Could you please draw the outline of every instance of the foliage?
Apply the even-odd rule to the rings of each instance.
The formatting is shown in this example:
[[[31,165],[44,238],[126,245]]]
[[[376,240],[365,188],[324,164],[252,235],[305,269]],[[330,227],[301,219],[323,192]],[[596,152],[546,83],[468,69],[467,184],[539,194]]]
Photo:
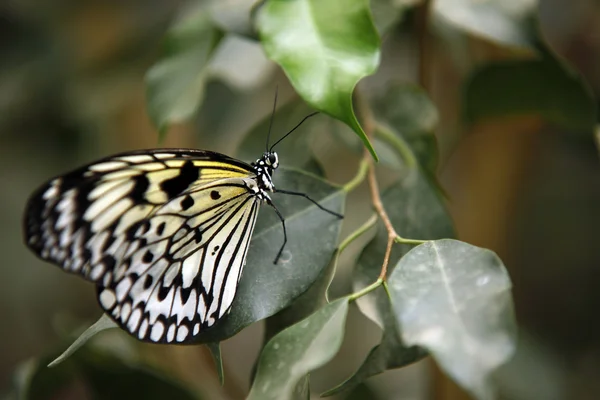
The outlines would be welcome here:
[[[373,1],[374,14],[366,0],[266,0],[250,13],[257,35],[248,35],[261,44],[268,58],[279,65],[302,102],[323,113],[305,124],[318,135],[300,134],[286,139],[277,148],[283,165],[275,179],[278,187],[307,193],[325,207],[343,213],[347,197],[360,190],[360,183],[367,182],[375,215],[340,240],[343,222],[323,214],[316,206],[300,198],[273,195],[285,219],[290,240],[279,266],[272,262],[282,237],[278,217],[263,211],[252,238],[250,254],[231,312],[213,328],[197,337],[196,344],[209,343],[222,376],[221,357],[218,344],[256,322],[267,320],[267,336],[259,357],[249,399],[298,399],[310,396],[310,375],[335,356],[344,338],[347,310],[356,304],[363,315],[381,328],[382,338],[345,382],[332,384],[325,396],[361,387],[369,377],[404,366],[431,355],[446,374],[479,399],[493,398],[492,372],[512,356],[517,342],[510,279],[501,260],[492,252],[453,239],[456,234],[437,178],[438,151],[434,134],[439,116],[423,87],[390,82],[385,92],[371,95],[357,83],[378,69],[381,51],[381,36],[404,24],[406,13],[425,6],[417,1]],[[498,0],[475,6],[469,1],[440,1],[430,10],[424,9],[436,23],[448,24],[458,32],[475,34],[521,53],[514,61],[489,63],[474,70],[464,87],[463,114],[465,124],[516,114],[536,115],[590,137],[596,116],[589,91],[582,80],[555,58],[532,25],[534,2],[515,9]],[[166,35],[163,53],[146,75],[147,111],[160,134],[164,136],[172,125],[190,120],[205,102],[213,57],[231,32],[214,18],[209,6],[201,2],[181,12]],[[28,398],[47,398],[61,382],[73,379],[78,368],[93,392],[108,396],[105,381],[124,369],[132,382],[150,392],[194,398],[188,389],[112,356],[108,357],[84,342],[108,326],[102,318],[96,326],[81,337],[50,370],[39,368],[52,358],[44,355],[15,385]],[[327,163],[311,143],[328,137],[350,153],[359,151],[355,178],[339,186],[327,182]],[[372,231],[376,233],[357,258],[352,275],[353,292],[336,299],[328,299],[329,285],[335,274],[338,258],[350,243]],[[270,121],[266,117],[240,141],[238,156],[249,161],[260,155]],[[307,113],[308,107],[296,99],[276,110],[274,117],[280,124],[291,125]],[[375,170],[389,178],[386,187],[379,183]],[[329,130],[332,118],[341,122]]]

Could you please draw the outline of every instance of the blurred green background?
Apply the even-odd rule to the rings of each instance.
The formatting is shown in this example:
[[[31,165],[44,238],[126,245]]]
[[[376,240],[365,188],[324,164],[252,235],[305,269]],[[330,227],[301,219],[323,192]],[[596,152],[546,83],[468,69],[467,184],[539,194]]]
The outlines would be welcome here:
[[[384,34],[380,71],[360,84],[365,92],[376,95],[397,82],[422,84],[438,109],[439,174],[461,240],[496,251],[505,262],[513,281],[516,312],[521,334],[517,356],[497,374],[502,399],[596,399],[600,390],[600,326],[595,317],[600,306],[600,249],[596,243],[600,221],[600,169],[592,130],[575,129],[567,122],[578,110],[565,110],[566,125],[534,111],[501,113],[466,124],[464,111],[475,108],[477,99],[466,96],[478,67],[502,60],[529,60],[523,48],[506,46],[462,30],[431,15],[424,35],[421,2],[400,1],[403,11],[395,16],[395,25]],[[157,134],[146,112],[144,74],[161,54],[161,41],[182,2],[150,0],[61,0],[45,3],[28,0],[10,0],[0,5],[0,246],[3,261],[0,270],[0,389],[8,390],[15,383],[17,368],[33,357],[55,355],[65,348],[69,335],[93,323],[100,315],[92,285],[36,259],[22,244],[21,215],[28,195],[45,180],[88,161],[120,151],[157,146]],[[282,72],[265,58],[259,43],[243,35],[249,31],[247,17],[252,1],[231,0],[212,3],[214,15],[226,26],[243,34],[228,34],[213,63],[203,105],[194,120],[171,128],[164,145],[168,147],[196,147],[233,154],[245,133],[270,113],[275,85],[279,85],[281,104],[296,97]],[[227,384],[220,388],[209,353],[203,348],[134,344],[117,331],[98,339],[99,347],[117,349],[136,347],[143,356],[143,363],[205,394],[206,398],[242,398],[249,387],[251,370],[261,345],[262,325],[257,323],[222,345]],[[537,10],[541,32],[550,49],[582,75],[595,95],[600,92],[600,2],[592,0],[543,0]],[[353,398],[410,399],[469,399],[428,360],[372,378]],[[380,336],[378,329],[353,308],[343,349],[332,363],[311,376],[315,394],[329,388],[351,374]],[[343,183],[355,174],[356,156],[323,139],[328,145],[318,149],[332,181]],[[345,257],[333,289],[338,295],[350,291],[349,268],[360,247],[356,246]],[[351,197],[349,225],[359,223],[370,214],[364,190]],[[486,77],[490,95],[495,95],[494,84],[502,84],[505,93],[517,93],[529,81],[504,82],[494,75]],[[82,386],[72,385],[54,398],[89,398]],[[568,97],[552,79],[542,85],[549,97]],[[375,11],[379,27],[386,21]],[[276,126],[276,132],[284,132],[290,126]],[[373,1],[374,12],[384,1]]]

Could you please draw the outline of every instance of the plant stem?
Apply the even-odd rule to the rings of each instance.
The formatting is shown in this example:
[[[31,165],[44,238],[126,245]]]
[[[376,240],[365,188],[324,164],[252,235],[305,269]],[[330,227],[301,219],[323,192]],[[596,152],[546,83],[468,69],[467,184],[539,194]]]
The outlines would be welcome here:
[[[400,236],[397,236],[394,241],[397,243],[402,244],[410,244],[419,245],[427,242],[427,240],[410,239],[404,238]]]
[[[414,154],[410,149],[404,139],[394,133],[391,129],[384,125],[380,123],[376,123],[375,132],[376,135],[387,142],[389,144],[397,151],[409,169],[413,169],[418,166],[418,162]]]
[[[347,193],[355,189],[359,184],[363,182],[366,176],[369,165],[365,158],[361,159],[357,173],[352,179],[343,186],[342,190]]]
[[[388,285],[386,281],[384,281],[383,284],[384,289],[389,299],[390,297],[391,299],[391,296]]]
[[[388,240],[380,274],[378,280],[385,280],[391,252],[392,246],[395,240],[399,235],[395,230],[389,218],[381,200],[377,179],[376,178],[374,164],[370,162],[369,174],[368,178],[372,203],[377,213],[383,222],[388,234]]]
[[[377,214],[384,224],[388,235],[387,245],[378,279],[373,285],[377,286],[386,279],[390,256],[393,245],[397,240],[400,243],[415,244],[423,242],[410,239],[404,239],[396,232],[386,211],[381,200],[378,183],[375,173],[375,165],[373,160],[367,150],[365,150],[359,170],[356,177],[343,187],[353,189],[356,182],[362,181],[365,172],[363,168],[367,169],[368,176],[367,176],[372,204]],[[418,167],[417,160],[408,147],[405,142],[383,125],[377,123],[368,104],[358,90],[356,93],[356,102],[362,121],[365,132],[369,138],[372,138],[376,131],[386,140],[392,144],[405,160],[408,166],[412,168]]]
[[[367,164],[368,168],[368,180],[373,207],[383,222],[388,233],[388,241],[385,254],[382,263],[381,271],[377,281],[373,284],[376,285],[385,280],[391,251],[395,238],[399,236],[395,230],[383,206],[379,192],[379,188],[375,173],[375,166],[373,160],[365,148],[363,159]],[[373,137],[377,125],[371,109],[366,101],[359,91],[357,91],[356,101],[357,107],[361,116],[362,124],[366,133],[369,138]]]
[[[357,229],[345,238],[339,246],[339,253],[343,252],[346,247],[352,242],[363,234],[367,231],[373,226],[374,226],[377,221],[377,215],[374,214],[362,225]]]
[[[359,291],[352,294],[348,297],[349,301],[350,302],[354,301],[359,298],[367,294],[376,289],[383,284],[383,280],[378,278],[375,282],[364,288]]]

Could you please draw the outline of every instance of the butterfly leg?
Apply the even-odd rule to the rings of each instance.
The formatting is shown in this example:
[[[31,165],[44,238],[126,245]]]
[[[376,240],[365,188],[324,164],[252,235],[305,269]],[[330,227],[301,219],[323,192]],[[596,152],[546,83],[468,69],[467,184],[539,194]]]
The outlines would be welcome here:
[[[322,206],[316,201],[304,193],[278,189],[274,192],[279,193],[290,195],[300,196],[305,198],[310,201],[322,210],[339,218],[343,218],[343,215],[340,214],[336,212],[330,210]]]
[[[273,263],[276,265],[284,249],[287,242],[287,235],[285,223],[285,219],[277,208],[272,202],[269,198],[266,203],[274,209],[282,224],[283,229],[284,239],[283,243],[277,254]]]

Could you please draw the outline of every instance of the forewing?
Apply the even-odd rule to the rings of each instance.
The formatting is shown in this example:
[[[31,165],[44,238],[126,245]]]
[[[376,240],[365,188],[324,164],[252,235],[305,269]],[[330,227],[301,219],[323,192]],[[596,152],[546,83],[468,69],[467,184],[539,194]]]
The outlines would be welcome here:
[[[100,304],[119,325],[140,339],[157,343],[183,342],[192,338],[203,329],[211,326],[225,314],[231,306],[246,257],[248,247],[258,212],[259,200],[246,187],[242,179],[229,179],[214,182],[185,192],[158,209],[144,223],[131,239],[130,244],[114,274],[98,285],[98,296]]]
[[[104,279],[105,274],[120,265],[131,239],[145,226],[144,221],[161,207],[188,190],[222,179],[241,179],[251,174],[251,166],[218,153],[191,150],[163,149],[159,150],[129,152],[104,159],[51,180],[36,191],[29,201],[25,213],[24,228],[25,242],[40,258],[53,262],[69,272],[80,274],[86,279],[98,282]]]

